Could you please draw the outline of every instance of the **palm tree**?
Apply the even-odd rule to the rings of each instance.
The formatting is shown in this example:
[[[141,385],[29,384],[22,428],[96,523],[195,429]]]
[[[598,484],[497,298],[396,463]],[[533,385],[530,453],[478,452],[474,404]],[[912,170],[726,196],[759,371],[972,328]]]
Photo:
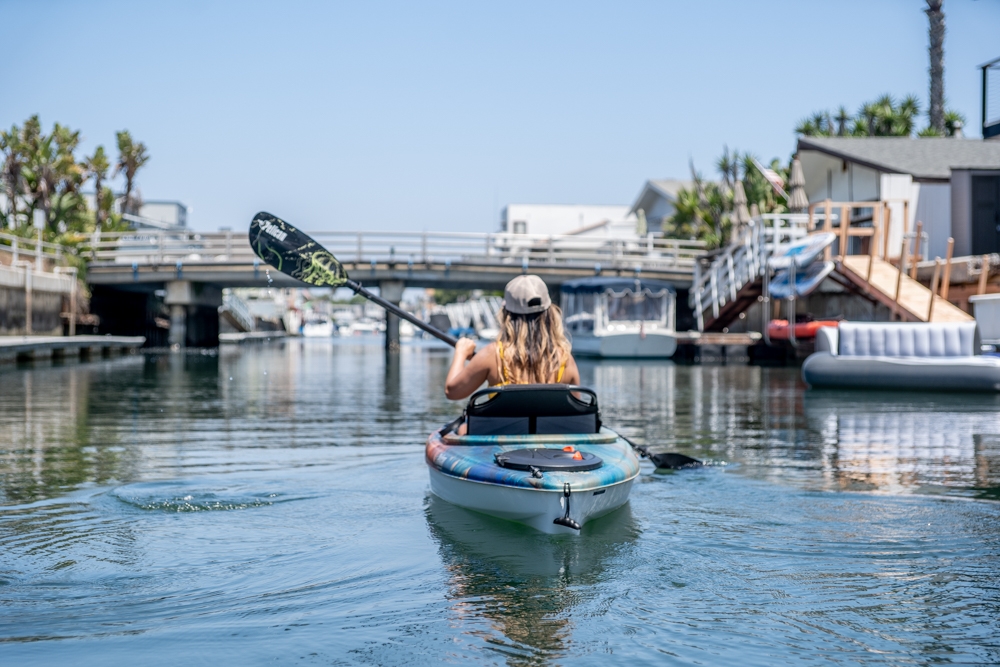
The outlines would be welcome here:
[[[3,163],[0,172],[8,202],[8,209],[6,218],[8,226],[12,228],[16,226],[18,197],[22,191],[24,178],[22,172],[24,167],[25,155],[21,129],[15,125],[8,131],[0,131],[0,150],[3,156]]]
[[[945,33],[944,14],[942,10],[943,0],[926,0],[928,7],[925,11],[929,20],[930,96],[928,113],[931,127],[935,129],[941,135],[945,134],[944,86],[943,79],[944,75],[943,48]]]
[[[94,155],[86,158],[83,164],[83,166],[88,176],[93,176],[95,183],[95,222],[98,229],[100,229],[107,218],[107,213],[103,206],[104,198],[103,193],[104,189],[103,182],[107,178],[107,174],[110,164],[104,149],[100,144],[95,150]]]
[[[146,151],[146,146],[140,142],[135,143],[127,129],[116,133],[119,152],[119,157],[114,174],[118,176],[119,172],[124,175],[126,184],[123,200],[122,213],[138,214],[139,203],[133,196],[136,172],[149,161],[149,156]]]
[[[850,122],[851,118],[845,107],[841,105],[838,110],[835,119],[837,123],[837,136],[845,136],[847,133],[847,124]]]

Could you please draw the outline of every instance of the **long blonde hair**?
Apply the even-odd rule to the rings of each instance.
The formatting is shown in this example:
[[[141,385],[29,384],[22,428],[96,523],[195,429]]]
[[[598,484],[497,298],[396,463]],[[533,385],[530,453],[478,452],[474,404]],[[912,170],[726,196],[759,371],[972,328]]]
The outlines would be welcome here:
[[[567,362],[571,354],[571,344],[564,331],[560,307],[553,304],[543,312],[532,314],[514,314],[503,308],[498,313],[499,336],[498,357],[501,381],[513,384],[539,384],[555,382],[561,365]],[[502,348],[502,359],[499,354]]]

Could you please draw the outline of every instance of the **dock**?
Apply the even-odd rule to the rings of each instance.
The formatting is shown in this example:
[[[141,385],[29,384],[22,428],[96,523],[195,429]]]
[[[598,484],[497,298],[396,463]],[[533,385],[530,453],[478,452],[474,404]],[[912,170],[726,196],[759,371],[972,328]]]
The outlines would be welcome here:
[[[219,333],[219,339],[220,345],[235,344],[240,344],[256,342],[266,342],[275,339],[283,339],[289,337],[286,331],[253,331],[247,332]]]
[[[131,352],[141,348],[145,342],[145,336],[114,336],[80,335],[78,336],[0,336],[0,362],[13,361],[22,361],[49,358],[64,358],[71,355],[83,358],[88,358],[94,355],[108,356],[114,353]]]

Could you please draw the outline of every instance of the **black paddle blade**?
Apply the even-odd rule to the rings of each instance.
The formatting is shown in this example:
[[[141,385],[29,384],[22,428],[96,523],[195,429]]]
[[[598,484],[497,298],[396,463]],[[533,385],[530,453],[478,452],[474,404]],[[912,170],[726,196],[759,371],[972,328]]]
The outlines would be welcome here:
[[[701,461],[685,455],[677,453],[663,453],[659,454],[648,454],[649,458],[658,469],[662,468],[677,469],[691,467],[698,467],[704,465]]]
[[[283,273],[308,284],[320,287],[341,287],[347,282],[348,276],[342,264],[326,249],[307,235],[288,223],[266,212],[259,212],[250,224],[249,239],[253,251],[265,262]]]

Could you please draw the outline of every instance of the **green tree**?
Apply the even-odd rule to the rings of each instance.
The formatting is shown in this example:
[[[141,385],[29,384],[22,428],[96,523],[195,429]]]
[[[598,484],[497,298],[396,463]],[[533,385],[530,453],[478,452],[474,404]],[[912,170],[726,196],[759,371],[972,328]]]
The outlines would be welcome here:
[[[17,226],[18,202],[24,186],[23,170],[26,160],[22,138],[22,129],[15,125],[10,130],[0,132],[0,151],[3,157],[3,163],[0,172],[7,201],[7,211],[3,213],[5,226],[12,229]]]
[[[104,187],[104,181],[106,180],[110,164],[103,146],[99,145],[95,150],[94,155],[86,158],[83,163],[86,174],[94,179],[95,195],[95,224],[98,229],[102,228],[107,222],[113,200],[110,188]]]
[[[927,6],[926,12],[929,22],[929,31],[930,89],[929,93],[930,101],[928,111],[929,125],[938,135],[953,134],[948,132],[946,126],[946,114],[944,106],[944,56],[945,18],[942,10],[943,0],[926,0]]]
[[[704,241],[710,249],[718,248],[729,242],[732,233],[733,205],[733,189],[737,181],[742,183],[747,196],[748,204],[756,204],[761,213],[783,212],[786,208],[785,201],[778,197],[773,187],[757,166],[753,155],[724,147],[723,154],[715,161],[720,177],[720,183],[706,181],[691,165],[693,187],[679,190],[675,202],[675,213],[665,221],[664,232],[667,236]],[[778,159],[773,159],[768,166],[787,182],[789,168],[782,165]]]
[[[52,133],[46,134],[36,114],[27,120],[22,131],[23,148],[26,158],[23,169],[24,187],[23,191],[28,203],[28,218],[32,218],[36,210],[43,211],[46,229],[53,233],[63,233],[71,224],[78,225],[86,215],[86,204],[79,192],[84,176],[84,168],[75,161],[74,152],[79,144],[81,134],[55,122]]]
[[[123,193],[122,212],[137,215],[142,201],[136,195],[135,182],[136,172],[149,161],[149,156],[146,151],[146,147],[143,143],[134,141],[128,130],[124,130],[116,133],[119,156],[114,175],[122,174],[125,178],[125,192]]]

